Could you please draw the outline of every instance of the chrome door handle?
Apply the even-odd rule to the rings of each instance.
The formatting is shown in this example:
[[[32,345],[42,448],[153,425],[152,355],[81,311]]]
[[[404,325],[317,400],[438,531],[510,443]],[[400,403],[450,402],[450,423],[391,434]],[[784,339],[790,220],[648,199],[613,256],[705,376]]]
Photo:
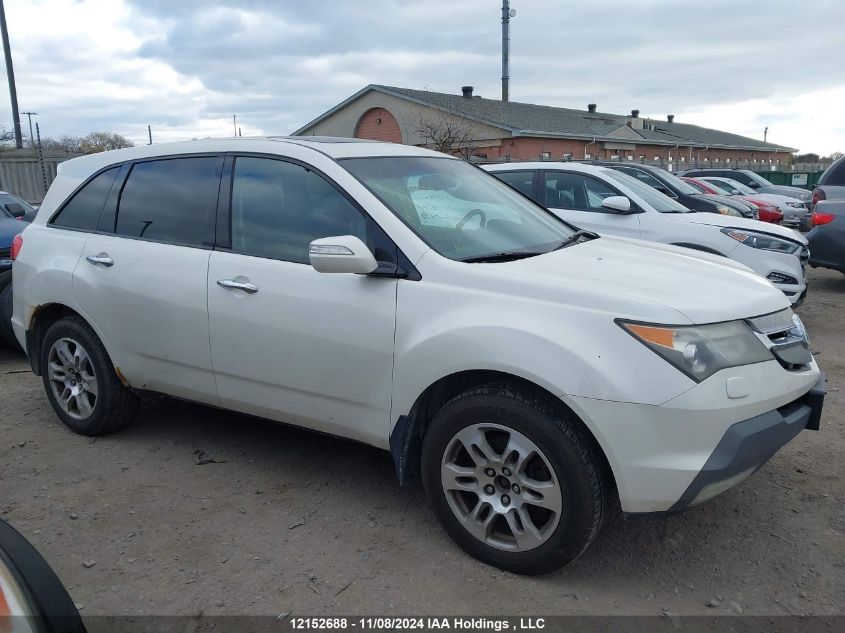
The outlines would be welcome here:
[[[252,294],[258,292],[259,288],[255,285],[249,282],[241,282],[229,279],[225,279],[223,280],[218,280],[217,284],[223,288],[241,290],[247,293]]]
[[[96,265],[102,265],[106,267],[110,267],[114,265],[114,260],[105,253],[101,253],[96,256],[87,256],[86,258],[89,263]]]

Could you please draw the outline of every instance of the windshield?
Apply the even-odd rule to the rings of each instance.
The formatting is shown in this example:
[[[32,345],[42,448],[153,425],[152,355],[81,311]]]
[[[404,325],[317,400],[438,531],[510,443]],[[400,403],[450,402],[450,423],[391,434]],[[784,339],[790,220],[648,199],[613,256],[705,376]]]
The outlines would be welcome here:
[[[554,250],[575,232],[546,210],[520,195],[496,178],[465,162],[455,159],[419,156],[399,157],[386,157],[342,159],[338,162],[382,201],[391,211],[401,219],[430,247],[447,258],[460,261],[507,253],[538,254]]]
[[[756,194],[755,190],[740,182],[732,179],[725,179],[724,181],[728,186],[728,190],[736,190],[740,192],[740,194],[747,195]]]
[[[663,213],[689,213],[691,211],[673,199],[667,196],[648,185],[629,175],[613,169],[607,169],[602,172],[607,176],[619,182],[645,201],[649,205],[657,211]]]
[[[689,184],[668,171],[662,170],[660,177],[672,188],[678,193],[685,195],[701,195],[701,193]]]
[[[702,186],[697,183],[686,180],[684,181],[686,182],[700,193],[705,193],[703,194],[709,193]]]

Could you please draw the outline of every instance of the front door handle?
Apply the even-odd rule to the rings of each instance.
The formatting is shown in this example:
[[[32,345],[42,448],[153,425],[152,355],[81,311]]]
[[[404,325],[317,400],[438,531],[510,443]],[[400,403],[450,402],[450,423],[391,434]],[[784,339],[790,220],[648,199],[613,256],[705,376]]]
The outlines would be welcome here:
[[[225,279],[223,280],[218,280],[217,284],[222,287],[227,289],[240,290],[250,294],[258,292],[259,288],[255,285],[247,281],[238,281],[231,279]]]
[[[110,267],[114,265],[114,260],[105,253],[101,253],[95,256],[91,255],[86,257],[87,261],[92,264],[97,265],[101,265],[106,267]]]

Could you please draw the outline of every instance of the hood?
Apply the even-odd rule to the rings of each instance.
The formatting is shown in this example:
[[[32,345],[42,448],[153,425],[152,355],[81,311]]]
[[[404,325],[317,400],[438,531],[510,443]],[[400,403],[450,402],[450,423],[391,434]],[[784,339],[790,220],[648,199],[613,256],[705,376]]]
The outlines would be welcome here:
[[[722,227],[738,228],[760,232],[794,241],[806,246],[809,242],[801,233],[793,229],[774,224],[746,218],[734,217],[708,213],[691,213],[687,214],[674,214],[669,216],[679,221]]]
[[[701,194],[701,195],[731,208],[749,211],[752,209],[749,204],[735,198],[716,194]]]
[[[27,225],[28,224],[17,219],[7,218],[0,218],[0,249],[4,250],[11,247],[12,241],[15,235],[22,232]]]
[[[784,204],[788,202],[793,202],[797,199],[793,196],[790,196],[773,193],[757,193],[753,194],[749,194],[749,197],[757,198],[778,205]],[[800,212],[802,208],[794,207],[795,211]]]
[[[772,185],[761,188],[767,190],[766,193],[770,193],[787,196],[787,197],[796,198],[803,201],[809,201],[813,194],[808,190],[797,187],[782,185]]]
[[[576,301],[586,290],[603,295],[614,314],[614,318],[632,318],[625,307],[635,305],[625,298],[632,299],[640,306],[644,303],[659,304],[699,324],[746,318],[777,311],[789,307],[790,303],[783,293],[763,278],[731,260],[677,247],[661,245],[657,248],[650,242],[610,237],[602,237],[542,255],[502,264],[483,264],[500,283],[503,276],[508,276],[527,292],[533,286],[532,293],[541,292],[547,299],[559,296],[561,300]]]

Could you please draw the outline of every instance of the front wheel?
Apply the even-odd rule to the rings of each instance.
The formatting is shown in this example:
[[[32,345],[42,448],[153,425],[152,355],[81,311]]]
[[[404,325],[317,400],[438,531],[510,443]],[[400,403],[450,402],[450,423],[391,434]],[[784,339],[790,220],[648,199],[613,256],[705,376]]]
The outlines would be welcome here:
[[[548,397],[503,385],[488,385],[467,390],[447,403],[436,415],[424,440],[422,469],[426,494],[445,530],[456,543],[479,560],[517,573],[536,574],[548,572],[570,563],[583,553],[598,533],[610,502],[610,487],[604,459],[594,439],[564,406]]]
[[[61,319],[50,326],[44,337],[41,349],[42,378],[47,396],[58,417],[72,430],[83,435],[95,436],[118,430],[127,424],[138,410],[139,398],[121,383],[104,347],[90,326],[81,317],[68,317]]]

